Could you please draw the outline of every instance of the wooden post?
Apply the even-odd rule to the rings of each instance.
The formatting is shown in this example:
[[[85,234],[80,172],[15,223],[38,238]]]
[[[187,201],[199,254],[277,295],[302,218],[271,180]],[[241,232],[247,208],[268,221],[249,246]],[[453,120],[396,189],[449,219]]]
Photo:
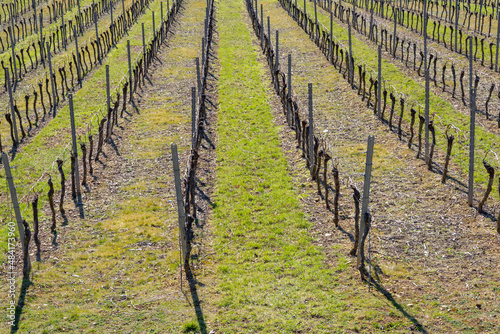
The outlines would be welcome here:
[[[76,26],[74,28],[74,35],[76,51],[77,65],[76,63],[77,70],[78,81],[79,83],[81,89],[82,87],[82,79],[80,65],[80,55],[78,45],[78,41],[77,37]]]
[[[377,113],[380,119],[381,115],[381,102],[382,78],[381,74],[382,68],[382,46],[378,44],[378,76],[377,95]]]
[[[181,254],[180,256],[182,264],[180,265],[184,264],[187,250],[187,243],[185,229],[185,221],[186,221],[184,209],[184,203],[182,193],[180,172],[179,165],[177,148],[176,144],[172,143],[171,146],[173,166],[175,186],[176,192],[178,215],[179,237],[179,243]]]
[[[472,37],[469,40],[469,49],[470,53],[469,58],[469,69],[470,73],[469,78],[470,104],[470,137],[469,160],[468,200],[469,207],[473,205],[474,185],[474,157],[475,135],[475,93],[473,83],[473,64]]]
[[[49,68],[49,72],[52,89],[53,110],[53,117],[57,116],[56,115],[56,107],[57,103],[56,96],[55,85],[53,73],[52,69],[51,58],[50,47],[48,42],[46,43],[47,51],[47,56]]]
[[[18,230],[20,237],[21,244],[24,245],[25,239],[24,229],[23,224],[23,220],[21,214],[17,197],[17,192],[14,184],[12,175],[10,167],[8,155],[2,152],[1,154],[2,158],[2,162],[4,167],[9,188],[12,203],[15,214]]]
[[[371,177],[372,163],[373,155],[374,141],[375,137],[371,135],[368,138],[368,144],[366,161],[365,168],[363,190],[362,205],[361,212],[361,216],[359,233],[360,239],[359,237],[358,249],[361,249],[361,242],[364,232],[366,223],[365,221],[366,213],[368,212],[369,198]],[[357,256],[357,267],[359,267],[361,260],[362,255],[360,250]]]
[[[80,182],[79,174],[78,157],[78,153],[76,135],[76,131],[74,111],[73,100],[73,95],[69,93],[69,105],[70,111],[71,127],[72,141],[72,145],[73,153],[75,157],[75,179],[77,194],[77,198],[80,202],[81,195]]]
[[[314,169],[315,171],[314,164],[314,136],[313,115],[313,100],[312,83],[308,83],[308,99],[309,105],[308,103],[309,109],[309,153],[309,164],[311,176],[312,176],[314,180]]]
[[[192,92],[192,111],[191,115],[192,131],[192,149],[195,149],[196,137],[196,88],[194,87],[193,86],[191,90]]]
[[[12,146],[16,146],[19,145],[19,141],[17,127],[16,115],[15,113],[13,99],[12,87],[11,85],[9,71],[6,71],[6,79],[9,96],[12,122],[13,126],[13,130],[15,141]]]

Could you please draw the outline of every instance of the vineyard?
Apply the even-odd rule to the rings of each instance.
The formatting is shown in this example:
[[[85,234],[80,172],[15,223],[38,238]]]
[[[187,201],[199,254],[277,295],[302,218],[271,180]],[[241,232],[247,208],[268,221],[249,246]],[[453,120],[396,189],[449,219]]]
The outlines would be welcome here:
[[[500,70],[499,66],[500,8],[496,0],[166,0],[13,0],[0,3],[0,106],[4,112],[0,122],[0,240],[2,333],[499,333],[500,327]]]

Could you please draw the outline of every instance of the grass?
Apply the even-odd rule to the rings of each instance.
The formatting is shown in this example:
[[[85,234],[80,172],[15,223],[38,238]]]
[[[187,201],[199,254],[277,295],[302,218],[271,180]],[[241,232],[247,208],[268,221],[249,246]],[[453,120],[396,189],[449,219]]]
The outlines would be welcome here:
[[[375,327],[370,323],[382,321],[382,313],[366,310],[360,304],[362,300],[352,297],[353,292],[340,288],[337,276],[345,273],[347,269],[346,260],[341,260],[332,266],[327,265],[322,250],[313,244],[309,231],[312,225],[304,215],[302,206],[289,174],[287,162],[281,150],[278,137],[278,129],[274,123],[269,103],[270,94],[263,82],[269,81],[256,58],[256,48],[252,41],[249,29],[242,18],[246,12],[242,1],[233,0],[220,2],[219,26],[220,40],[219,56],[221,67],[219,82],[219,118],[217,128],[219,137],[217,183],[214,212],[216,241],[216,250],[218,254],[221,298],[219,305],[221,310],[216,320],[225,332],[292,332],[297,331],[321,333],[341,332],[346,328],[352,329],[355,324],[366,329]],[[383,302],[369,295],[361,293],[363,300],[377,309],[385,307]],[[405,321],[396,316],[394,321]]]

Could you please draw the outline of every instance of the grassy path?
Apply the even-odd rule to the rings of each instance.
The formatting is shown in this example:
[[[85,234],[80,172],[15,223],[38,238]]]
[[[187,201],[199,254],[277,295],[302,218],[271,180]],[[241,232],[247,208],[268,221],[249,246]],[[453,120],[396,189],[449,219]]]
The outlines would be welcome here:
[[[246,23],[244,1],[233,0],[220,2],[219,26],[220,36],[219,56],[221,67],[219,82],[219,107],[218,134],[219,138],[215,219],[216,250],[218,254],[221,298],[217,322],[224,332],[275,332],[334,333],[335,329],[355,326],[352,320],[356,316],[345,308],[346,290],[334,288],[339,284],[336,275],[345,269],[345,260],[328,266],[322,250],[313,244],[309,231],[312,226],[304,215],[302,206],[288,171],[289,167],[279,143],[278,128],[274,123],[270,105],[270,91],[265,83],[269,81],[261,64],[257,60],[256,47],[252,43],[249,27]],[[367,300],[373,301],[368,295]]]

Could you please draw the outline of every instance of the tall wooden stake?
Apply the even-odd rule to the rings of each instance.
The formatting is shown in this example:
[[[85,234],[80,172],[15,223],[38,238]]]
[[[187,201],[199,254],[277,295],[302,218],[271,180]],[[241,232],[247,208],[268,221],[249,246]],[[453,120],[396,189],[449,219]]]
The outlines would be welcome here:
[[[468,192],[468,202],[469,206],[473,206],[474,184],[474,156],[475,134],[475,93],[473,83],[473,60],[472,41],[472,37],[469,40],[469,48],[470,52],[469,59],[469,69],[470,73],[469,78],[470,104],[470,137],[469,160],[469,169]]]

